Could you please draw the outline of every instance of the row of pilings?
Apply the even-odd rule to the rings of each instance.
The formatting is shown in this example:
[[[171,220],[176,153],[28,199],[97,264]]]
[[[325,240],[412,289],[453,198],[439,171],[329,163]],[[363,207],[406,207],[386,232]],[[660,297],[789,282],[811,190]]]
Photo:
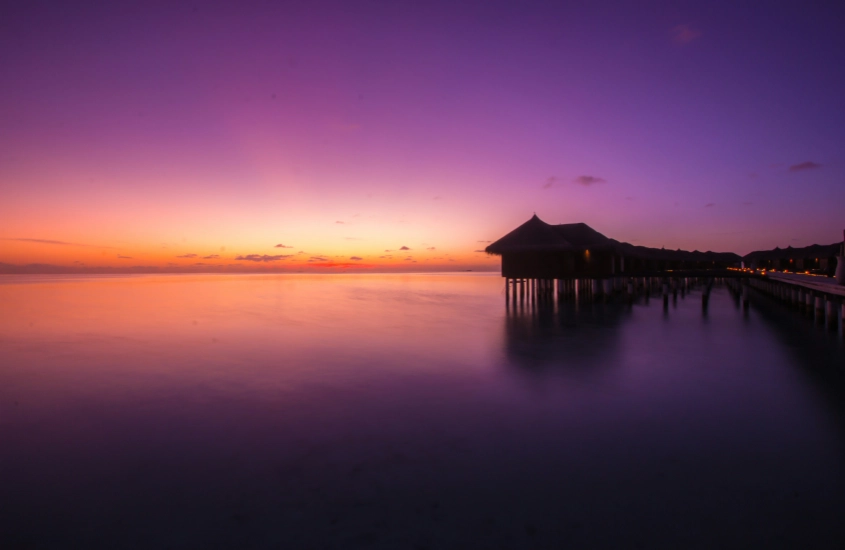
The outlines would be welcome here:
[[[702,277],[655,277],[612,277],[599,279],[591,278],[560,279],[506,278],[505,292],[506,302],[509,305],[563,302],[590,302],[607,301],[615,297],[626,299],[632,302],[638,295],[648,298],[654,294],[663,297],[664,305],[668,304],[670,296],[676,300],[679,293],[683,296],[694,288],[702,288],[702,306],[706,307],[711,288],[715,282],[721,282],[722,278]]]
[[[734,279],[727,285],[736,298],[741,300],[744,308],[748,308],[748,296],[751,289],[755,290],[791,307],[806,316],[813,319],[817,324],[823,324],[830,329],[842,331],[845,326],[845,298],[834,294],[812,289],[788,282],[769,279],[747,278],[749,279]]]

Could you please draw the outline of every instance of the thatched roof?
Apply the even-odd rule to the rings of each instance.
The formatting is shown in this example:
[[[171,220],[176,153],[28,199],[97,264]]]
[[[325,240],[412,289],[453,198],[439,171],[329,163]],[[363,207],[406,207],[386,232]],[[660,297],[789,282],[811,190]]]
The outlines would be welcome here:
[[[633,245],[607,237],[583,223],[576,223],[552,225],[542,221],[535,214],[530,220],[487,247],[486,252],[493,254],[536,251],[581,251],[591,249],[611,249],[625,256],[647,259],[677,261],[713,261],[730,263],[739,262],[741,257],[733,253],[724,253],[657,249]]]
[[[729,252],[715,252],[709,251],[703,252],[697,251],[671,250],[661,249],[632,245],[628,243],[618,243],[621,251],[626,256],[652,260],[679,261],[695,261],[732,263],[739,262],[741,258],[737,254]]]
[[[532,218],[486,248],[486,253],[497,254],[517,252],[560,251],[574,250],[575,248],[563,235],[561,231],[541,220],[535,214]]]
[[[584,223],[571,223],[551,226],[555,229],[570,243],[574,246],[579,249],[600,248],[613,246],[614,242],[613,240],[596,231]]]

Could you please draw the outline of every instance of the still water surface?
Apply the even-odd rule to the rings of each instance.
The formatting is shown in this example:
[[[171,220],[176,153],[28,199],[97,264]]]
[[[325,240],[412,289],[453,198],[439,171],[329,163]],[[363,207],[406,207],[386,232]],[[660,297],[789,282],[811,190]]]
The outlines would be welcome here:
[[[705,313],[698,290],[680,297],[665,310],[661,300],[506,309],[501,277],[486,274],[445,275],[0,277],[0,545],[4,548],[547,548],[570,547],[685,548],[742,547],[836,547],[845,510],[845,354],[841,337],[759,295],[744,312],[725,288],[716,286]]]

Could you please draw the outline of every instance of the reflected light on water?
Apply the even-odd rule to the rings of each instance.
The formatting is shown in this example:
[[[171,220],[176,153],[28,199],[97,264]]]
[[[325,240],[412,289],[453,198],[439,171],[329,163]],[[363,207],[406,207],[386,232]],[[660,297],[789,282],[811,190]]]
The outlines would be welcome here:
[[[0,521],[0,535],[13,546],[262,547],[554,547],[564,544],[596,547],[748,545],[826,541],[845,508],[841,338],[758,296],[745,311],[724,287],[714,287],[705,311],[700,288],[681,293],[664,307],[661,296],[639,297],[634,302],[506,304],[500,276],[446,275],[226,275],[0,278],[0,479],[8,505]]]

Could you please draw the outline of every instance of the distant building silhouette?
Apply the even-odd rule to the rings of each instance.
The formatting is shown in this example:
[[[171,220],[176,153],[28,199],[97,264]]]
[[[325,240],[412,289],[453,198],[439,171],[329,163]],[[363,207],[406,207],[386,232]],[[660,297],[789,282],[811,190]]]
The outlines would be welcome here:
[[[803,272],[807,271],[832,275],[837,265],[836,259],[840,252],[841,242],[828,245],[821,245],[815,244],[807,247],[795,248],[791,247],[752,252],[743,257],[745,267]]]
[[[583,223],[551,225],[535,216],[486,248],[486,252],[502,256],[502,276],[508,278],[547,279],[598,278],[622,275],[652,274],[660,271],[719,269],[739,265],[741,258],[734,253],[723,253],[658,249],[633,245],[609,238]]]

